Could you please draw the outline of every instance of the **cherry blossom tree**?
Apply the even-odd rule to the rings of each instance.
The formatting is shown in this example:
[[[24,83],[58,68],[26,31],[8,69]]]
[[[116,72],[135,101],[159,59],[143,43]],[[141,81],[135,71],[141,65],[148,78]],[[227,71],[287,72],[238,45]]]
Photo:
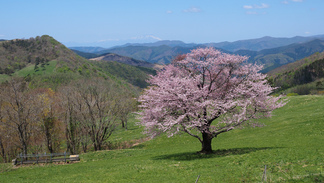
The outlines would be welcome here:
[[[265,79],[267,75],[259,73],[263,66],[260,66],[246,63],[247,57],[223,53],[213,48],[198,48],[185,55],[177,57],[174,62],[168,65],[155,76],[151,76],[149,82],[151,86],[144,91],[143,95],[139,99],[141,109],[141,122],[146,128],[146,132],[153,137],[163,132],[167,132],[171,136],[180,132],[185,132],[199,140],[202,145],[201,153],[212,153],[212,148],[211,143],[213,138],[217,137],[219,134],[230,131],[243,125],[258,125],[256,119],[270,117],[273,110],[286,104],[278,97],[268,96],[275,88],[271,87]]]

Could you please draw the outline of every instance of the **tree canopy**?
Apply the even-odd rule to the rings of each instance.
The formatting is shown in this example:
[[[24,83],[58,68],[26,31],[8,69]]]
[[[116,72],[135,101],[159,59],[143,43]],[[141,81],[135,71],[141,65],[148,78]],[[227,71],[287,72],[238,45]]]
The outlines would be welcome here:
[[[234,129],[245,124],[257,125],[258,123],[252,120],[266,117],[270,117],[273,110],[284,105],[284,101],[280,101],[280,97],[268,96],[275,89],[269,85],[265,79],[266,75],[258,72],[262,69],[262,66],[254,65],[245,63],[248,57],[227,54],[219,51],[213,48],[198,48],[185,55],[177,57],[173,63],[168,65],[149,80],[151,87],[147,88],[139,99],[142,108],[141,117],[142,124],[146,126],[147,132],[153,137],[163,132],[167,132],[171,136],[180,132],[185,132],[199,140],[202,144],[201,153],[212,153],[211,141],[220,134]]]

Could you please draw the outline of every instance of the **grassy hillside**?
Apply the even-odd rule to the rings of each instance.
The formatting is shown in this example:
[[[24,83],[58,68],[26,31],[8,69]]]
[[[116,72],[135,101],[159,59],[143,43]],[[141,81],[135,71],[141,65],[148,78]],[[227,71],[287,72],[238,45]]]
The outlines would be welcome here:
[[[93,64],[97,66],[102,69],[103,72],[109,73],[109,74],[122,79],[132,84],[141,88],[144,88],[148,86],[148,83],[145,81],[148,79],[148,75],[155,75],[157,71],[151,68],[148,68],[136,66],[132,66],[130,65],[117,62],[107,61],[93,61]]]
[[[129,149],[94,152],[81,155],[81,162],[73,164],[20,167],[11,169],[8,165],[0,165],[3,171],[0,175],[0,182],[195,182],[199,174],[199,182],[261,182],[265,164],[267,168],[267,182],[324,182],[324,146],[320,143],[324,141],[323,110],[324,96],[298,96],[289,98],[290,102],[282,108],[275,111],[273,117],[261,121],[266,125],[262,128],[252,128],[230,131],[213,140],[213,147],[216,154],[202,155],[196,153],[200,148],[200,143],[195,139],[185,134],[170,138],[162,136]],[[120,131],[112,139],[119,139],[125,136],[130,137],[129,133],[140,134],[142,129],[134,126],[127,131]]]
[[[282,74],[291,70],[295,70],[302,67],[306,65],[308,65],[317,60],[323,59],[324,57],[324,52],[317,52],[307,57],[306,57],[295,62],[288,64],[282,66],[272,70],[270,72],[266,73],[271,76],[276,76]]]
[[[308,57],[290,64],[285,65],[274,70],[268,73],[269,79],[276,87],[281,87],[277,90],[281,92],[284,90],[288,90],[285,92],[292,92],[300,94],[307,94],[320,92],[323,90],[324,92],[324,52],[320,53],[316,53]]]
[[[12,75],[16,72],[28,67],[34,66],[34,71],[40,70],[44,70],[44,67],[51,61],[56,61],[54,72],[77,72],[87,74],[92,74],[96,72],[98,68],[94,68],[88,60],[84,58],[79,56],[69,49],[62,44],[55,40],[54,38],[47,35],[42,35],[44,36],[34,38],[26,39],[19,39],[7,41],[0,42],[0,74]]]
[[[10,79],[11,76],[24,77],[29,80],[30,80],[33,87],[50,87],[54,89],[62,84],[66,84],[73,80],[83,77],[99,77],[110,78],[115,80],[111,82],[117,82],[123,85],[128,85],[128,88],[137,92],[137,89],[125,82],[112,75],[103,71],[88,60],[78,55],[54,39],[54,38],[47,35],[43,35],[35,38],[25,39],[19,39],[0,42],[0,82]]]
[[[156,65],[145,61],[133,59],[134,58],[119,55],[112,53],[108,53],[106,54],[100,55],[100,56],[89,60],[98,61],[114,61],[134,66],[146,67],[150,68],[154,68],[155,66]]]

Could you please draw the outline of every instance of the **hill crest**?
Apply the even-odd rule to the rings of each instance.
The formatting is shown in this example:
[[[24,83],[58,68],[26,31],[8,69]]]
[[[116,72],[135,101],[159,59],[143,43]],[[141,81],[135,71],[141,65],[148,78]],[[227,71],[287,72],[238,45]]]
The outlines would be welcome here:
[[[154,68],[155,66],[156,65],[145,61],[137,60],[133,58],[119,55],[114,53],[108,53],[106,54],[105,54],[95,58],[91,58],[90,60],[95,61],[101,61],[99,60],[108,61],[114,61],[134,66],[145,67]]]

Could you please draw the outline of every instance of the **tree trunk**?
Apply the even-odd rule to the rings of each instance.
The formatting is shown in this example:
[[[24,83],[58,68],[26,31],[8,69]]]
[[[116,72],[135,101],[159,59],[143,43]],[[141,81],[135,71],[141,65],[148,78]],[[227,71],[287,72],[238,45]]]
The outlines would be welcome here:
[[[211,143],[213,138],[211,134],[207,133],[204,133],[203,131],[202,135],[203,139],[201,143],[202,143],[202,148],[200,152],[198,153],[209,154],[213,152],[212,149]]]
[[[46,133],[46,144],[48,149],[50,153],[53,153],[52,144],[51,136],[47,128]]]
[[[27,153],[27,142],[26,142],[28,137],[27,136],[27,130],[26,125],[19,125],[18,127],[19,133],[19,137],[22,149],[22,153],[26,155]]]
[[[101,150],[102,141],[100,140],[98,136],[95,138],[94,146],[95,150],[96,151]]]
[[[94,151],[96,151],[100,150],[99,144],[97,142],[93,142],[94,147]]]
[[[23,141],[22,144],[23,149],[21,150],[23,150],[23,154],[26,155],[27,155],[27,151],[28,153],[27,149],[27,145],[25,141]],[[27,159],[27,158],[26,157],[26,159]]]
[[[126,131],[127,129],[127,118],[122,117],[121,119],[122,127],[123,129],[124,127]]]
[[[4,147],[0,136],[0,143],[1,155],[3,159],[3,162],[6,163],[8,162],[5,160],[7,160]]]

